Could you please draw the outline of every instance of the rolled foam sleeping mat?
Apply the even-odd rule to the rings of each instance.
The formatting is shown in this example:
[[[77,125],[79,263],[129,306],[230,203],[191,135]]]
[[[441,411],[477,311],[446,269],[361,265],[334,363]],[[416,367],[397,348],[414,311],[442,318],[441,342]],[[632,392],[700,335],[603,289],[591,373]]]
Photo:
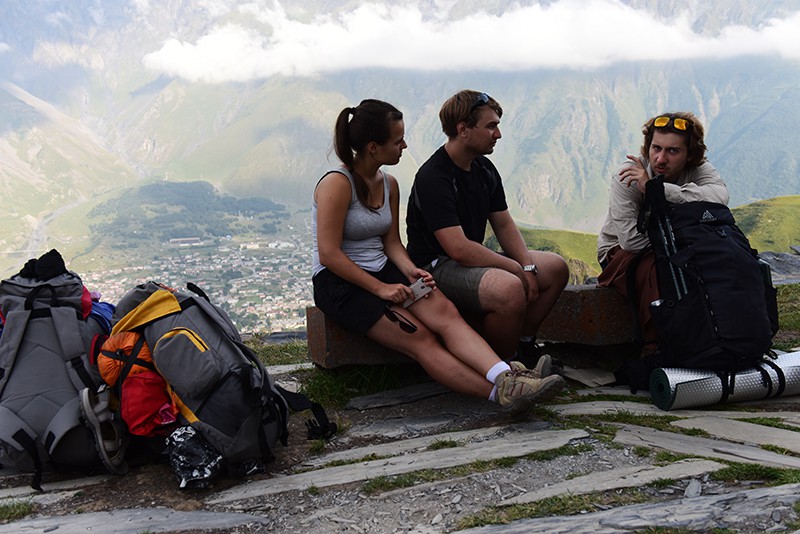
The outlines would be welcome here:
[[[665,411],[711,405],[721,402],[737,402],[764,399],[770,397],[798,395],[800,391],[800,351],[778,355],[775,359],[768,360],[780,369],[785,379],[784,389],[780,390],[781,377],[778,371],[767,363],[760,363],[758,367],[741,371],[735,375],[733,391],[727,399],[723,399],[723,383],[719,376],[710,371],[675,368],[657,368],[650,374],[649,385],[652,401],[656,406]]]

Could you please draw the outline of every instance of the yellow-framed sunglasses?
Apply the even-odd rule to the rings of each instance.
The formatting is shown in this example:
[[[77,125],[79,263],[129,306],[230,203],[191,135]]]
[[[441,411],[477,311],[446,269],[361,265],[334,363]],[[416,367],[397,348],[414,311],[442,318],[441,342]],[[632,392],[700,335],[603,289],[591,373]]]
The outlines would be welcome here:
[[[683,131],[687,131],[689,123],[686,119],[676,117],[660,116],[655,119],[653,123],[655,127],[660,128],[667,127],[671,121],[675,129]]]

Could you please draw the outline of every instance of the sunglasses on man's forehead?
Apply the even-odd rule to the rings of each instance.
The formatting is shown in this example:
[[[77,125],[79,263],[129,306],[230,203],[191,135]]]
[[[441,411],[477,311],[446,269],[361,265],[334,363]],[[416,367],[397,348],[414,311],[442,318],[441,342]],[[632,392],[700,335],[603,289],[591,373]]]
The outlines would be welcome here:
[[[683,131],[687,131],[689,123],[686,119],[675,117],[662,116],[658,117],[654,120],[654,127],[660,128],[667,127],[671,121],[674,128]]]
[[[488,105],[490,97],[487,93],[479,93],[475,98],[469,110],[469,115],[476,109],[484,105]]]

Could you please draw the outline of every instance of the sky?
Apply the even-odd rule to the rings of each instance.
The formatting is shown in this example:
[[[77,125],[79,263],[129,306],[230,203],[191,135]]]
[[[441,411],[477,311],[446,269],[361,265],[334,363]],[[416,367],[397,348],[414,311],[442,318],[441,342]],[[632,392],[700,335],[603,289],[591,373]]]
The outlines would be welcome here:
[[[545,68],[568,69],[597,69],[625,61],[727,58],[746,55],[776,56],[800,62],[800,11],[769,20],[757,28],[730,25],[709,36],[693,32],[692,23],[701,13],[702,0],[685,2],[686,9],[661,20],[644,10],[631,8],[616,0],[557,0],[544,6],[531,1],[513,6],[501,14],[477,11],[464,18],[452,15],[456,0],[435,0],[423,3],[407,2],[400,6],[362,2],[346,13],[298,18],[283,4],[265,0],[226,7],[226,0],[200,0],[216,19],[202,36],[191,41],[171,38],[141,58],[146,68],[191,81],[218,83],[261,79],[276,75],[310,76],[356,68],[384,67],[430,71],[455,70],[519,71]],[[149,0],[131,0],[142,13],[151,8]]]
[[[128,11],[144,29],[163,28],[175,35],[178,27],[204,28],[199,36],[154,35],[140,55],[142,66],[155,72],[196,82],[219,83],[259,80],[275,76],[314,76],[351,69],[382,68],[434,71],[460,70],[506,72],[546,69],[599,69],[622,62],[769,56],[800,62],[800,0],[738,2],[698,0],[676,1],[682,8],[667,16],[658,17],[646,8],[632,8],[620,0],[546,0],[518,0],[501,12],[480,11],[480,0],[405,0],[401,2],[360,0],[324,2],[349,6],[332,14],[309,14],[303,6],[323,3],[316,0],[191,0],[191,14],[206,18],[165,24],[160,20],[171,7],[156,0],[127,0]],[[760,13],[775,5],[796,5],[796,11],[762,21],[758,27],[727,25],[703,35],[692,29],[698,19],[719,23],[719,11],[741,5]],[[33,58],[50,64],[92,61],[81,44],[50,41],[45,36]],[[45,24],[61,27],[65,35],[83,35],[68,10],[52,10],[57,4],[47,3]],[[100,3],[90,11],[98,31],[108,30],[102,9],[116,9]],[[0,36],[0,56],[16,53]],[[650,7],[660,2],[636,2]]]

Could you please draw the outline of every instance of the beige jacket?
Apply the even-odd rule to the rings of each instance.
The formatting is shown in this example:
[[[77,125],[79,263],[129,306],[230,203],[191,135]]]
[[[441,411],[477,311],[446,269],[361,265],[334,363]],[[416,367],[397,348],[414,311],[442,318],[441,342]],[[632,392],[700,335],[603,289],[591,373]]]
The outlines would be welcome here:
[[[605,261],[609,250],[618,244],[623,250],[637,252],[645,248],[649,243],[647,236],[639,233],[636,227],[639,212],[645,196],[634,186],[628,187],[619,180],[619,171],[633,163],[627,162],[612,176],[607,217],[598,238],[597,257],[599,262]],[[666,200],[673,203],[682,203],[696,201],[706,201],[727,204],[730,198],[727,187],[716,168],[706,161],[696,168],[686,169],[675,183],[664,183]],[[649,176],[653,178],[653,172],[648,161],[642,160],[645,165]]]

